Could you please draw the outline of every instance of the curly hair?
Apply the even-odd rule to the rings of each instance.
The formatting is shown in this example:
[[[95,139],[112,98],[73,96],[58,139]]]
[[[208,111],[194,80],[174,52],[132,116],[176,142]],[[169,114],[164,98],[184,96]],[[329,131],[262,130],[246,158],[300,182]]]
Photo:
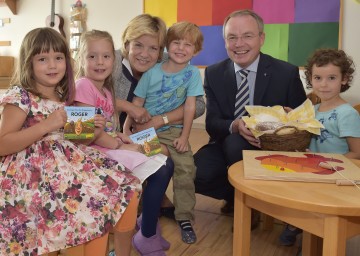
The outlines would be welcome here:
[[[317,49],[313,54],[308,60],[305,69],[304,74],[305,72],[306,86],[310,90],[312,87],[311,83],[312,73],[312,69],[314,65],[318,67],[324,66],[328,64],[332,64],[340,68],[340,71],[342,75],[342,79],[347,78],[347,83],[342,86],[340,92],[344,92],[350,88],[350,84],[353,79],[353,74],[355,70],[355,66],[353,61],[351,57],[346,54],[343,50],[333,49]]]

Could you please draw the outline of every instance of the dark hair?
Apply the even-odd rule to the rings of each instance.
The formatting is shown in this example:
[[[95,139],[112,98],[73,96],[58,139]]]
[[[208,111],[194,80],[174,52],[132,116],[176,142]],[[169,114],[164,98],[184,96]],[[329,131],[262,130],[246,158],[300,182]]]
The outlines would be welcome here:
[[[340,71],[342,75],[342,79],[347,78],[347,83],[341,86],[341,91],[339,92],[344,92],[350,88],[350,84],[353,79],[353,74],[355,70],[355,66],[353,61],[351,57],[346,54],[343,50],[333,49],[319,49],[314,52],[312,56],[308,59],[307,64],[305,67],[305,77],[308,90],[312,88],[311,81],[312,73],[312,69],[314,65],[320,67],[324,66],[328,64],[332,64],[340,68]]]
[[[12,84],[16,84],[28,91],[40,97],[45,98],[36,88],[36,83],[33,78],[34,76],[32,62],[34,56],[41,53],[48,53],[51,49],[55,52],[60,52],[65,55],[66,67],[66,71],[64,76],[57,86],[56,89],[60,96],[60,100],[68,104],[72,103],[74,96],[74,79],[72,65],[72,60],[66,40],[59,32],[51,28],[36,28],[27,33],[23,40],[20,48],[20,52],[16,70],[11,82]]]

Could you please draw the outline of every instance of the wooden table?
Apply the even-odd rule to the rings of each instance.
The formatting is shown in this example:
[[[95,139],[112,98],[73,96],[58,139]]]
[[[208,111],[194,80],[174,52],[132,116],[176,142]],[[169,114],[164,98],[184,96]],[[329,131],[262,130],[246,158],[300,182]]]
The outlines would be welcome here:
[[[322,255],[331,256],[345,256],[346,244],[347,239],[360,233],[360,190],[354,186],[338,186],[333,184],[278,181],[269,181],[244,179],[243,168],[243,163],[241,160],[230,167],[228,173],[230,183],[235,187],[234,233],[233,240],[233,255],[237,255],[246,256],[250,255],[250,243],[251,207],[275,218],[298,227],[304,230],[302,254],[303,256],[320,254],[322,245]],[[360,161],[354,160],[355,165],[360,166]]]

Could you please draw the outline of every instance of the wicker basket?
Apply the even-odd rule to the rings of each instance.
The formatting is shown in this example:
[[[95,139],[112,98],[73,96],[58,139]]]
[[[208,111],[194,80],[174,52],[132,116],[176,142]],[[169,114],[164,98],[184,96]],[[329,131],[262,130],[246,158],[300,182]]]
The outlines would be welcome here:
[[[272,151],[295,151],[304,152],[309,146],[312,135],[309,131],[299,130],[295,127],[291,126],[283,126],[275,130],[273,134],[264,134],[259,137],[262,149]],[[282,130],[286,128],[294,128],[296,132],[289,134],[281,134],[283,135],[277,134]]]

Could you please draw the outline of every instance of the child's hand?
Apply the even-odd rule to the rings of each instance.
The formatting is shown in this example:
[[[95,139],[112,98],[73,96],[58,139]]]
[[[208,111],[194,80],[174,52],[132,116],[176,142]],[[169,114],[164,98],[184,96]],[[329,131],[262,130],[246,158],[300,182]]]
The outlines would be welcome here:
[[[101,128],[103,130],[105,128],[106,124],[106,120],[104,116],[100,114],[95,114],[94,119],[94,124],[96,128]]]
[[[121,140],[123,144],[133,144],[132,140],[126,135],[126,134],[118,132],[117,134],[117,138]]]
[[[148,122],[151,118],[151,116],[145,108],[137,106],[134,106],[129,113],[128,113],[133,120],[137,123],[141,123],[142,124]]]
[[[141,150],[141,145],[133,143],[131,144],[123,144],[118,148],[124,150],[128,150],[137,152],[142,153]]]
[[[67,115],[65,110],[63,108],[56,110],[52,113],[43,121],[46,125],[47,126],[45,126],[48,131],[49,132],[51,132],[60,129],[58,128],[63,128],[67,120]]]
[[[187,138],[184,138],[180,136],[180,137],[174,140],[173,145],[177,151],[177,152],[182,153],[187,152],[189,150],[189,146]]]

